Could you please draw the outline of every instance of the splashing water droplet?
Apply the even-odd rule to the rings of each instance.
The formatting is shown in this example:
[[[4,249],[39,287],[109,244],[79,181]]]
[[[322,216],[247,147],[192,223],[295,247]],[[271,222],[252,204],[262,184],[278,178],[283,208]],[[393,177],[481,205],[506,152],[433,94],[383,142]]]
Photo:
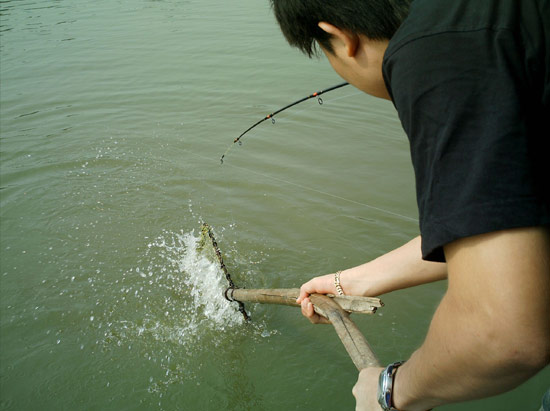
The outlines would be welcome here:
[[[144,246],[144,256],[137,261],[134,268],[129,268],[119,282],[122,286],[117,302],[103,313],[107,329],[102,330],[104,345],[108,348],[132,349],[137,352],[144,352],[144,358],[162,369],[162,373],[150,385],[151,392],[161,392],[166,386],[195,378],[197,364],[193,360],[213,351],[221,354],[243,338],[266,338],[277,331],[268,331],[260,318],[246,326],[237,304],[227,301],[223,294],[228,285],[218,261],[213,261],[201,247],[200,238],[193,232],[165,232],[154,240],[148,239]],[[139,273],[147,273],[147,278],[143,278]],[[101,314],[94,313],[96,320]]]

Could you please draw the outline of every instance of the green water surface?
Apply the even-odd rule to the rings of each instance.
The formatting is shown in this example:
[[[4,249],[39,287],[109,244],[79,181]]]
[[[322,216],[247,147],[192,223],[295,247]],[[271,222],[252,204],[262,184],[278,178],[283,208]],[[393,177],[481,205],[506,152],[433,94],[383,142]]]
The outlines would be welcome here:
[[[418,234],[414,182],[407,141],[391,103],[367,96],[349,86],[323,96],[323,106],[313,99],[281,114],[274,125],[267,121],[243,139],[244,145],[230,150],[223,165],[218,160],[236,136],[253,123],[284,104],[341,81],[323,58],[310,60],[286,45],[266,0],[115,0],[6,0],[1,2],[0,47],[0,224],[0,409],[14,410],[353,410],[351,390],[358,374],[331,327],[310,325],[293,307],[248,306],[254,323],[244,325],[235,309],[220,296],[224,286],[220,271],[209,265],[195,252],[201,221],[212,225],[235,283],[251,288],[296,287],[313,276],[360,264],[398,246]],[[423,340],[431,317],[447,286],[444,282],[382,296],[386,306],[374,316],[355,318],[383,363],[407,358]],[[490,399],[440,408],[450,410],[536,410],[550,379],[549,369],[510,393]]]

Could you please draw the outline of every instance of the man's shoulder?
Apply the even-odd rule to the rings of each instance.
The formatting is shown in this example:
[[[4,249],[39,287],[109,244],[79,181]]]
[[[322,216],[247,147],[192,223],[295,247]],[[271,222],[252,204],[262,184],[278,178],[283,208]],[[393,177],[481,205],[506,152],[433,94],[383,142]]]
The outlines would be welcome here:
[[[501,30],[515,31],[520,36],[525,36],[531,38],[537,38],[546,31],[541,26],[550,26],[550,2],[546,0],[486,0],[482,1],[476,0],[415,0],[411,6],[409,14],[390,41],[386,54],[388,56],[400,49],[400,48],[417,40],[453,33],[474,32],[497,32]]]

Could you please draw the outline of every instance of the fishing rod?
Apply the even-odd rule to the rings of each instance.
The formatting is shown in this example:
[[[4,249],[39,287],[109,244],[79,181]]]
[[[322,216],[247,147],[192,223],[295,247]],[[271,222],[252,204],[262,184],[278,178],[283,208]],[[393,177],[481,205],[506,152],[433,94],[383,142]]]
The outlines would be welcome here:
[[[255,123],[247,129],[233,141],[222,156],[220,160],[222,165],[224,159],[226,155],[233,146],[237,143],[242,144],[241,139],[242,137],[264,121],[271,119],[272,123],[276,123],[275,122],[274,116],[289,108],[290,108],[307,100],[317,97],[318,98],[318,102],[321,106],[323,103],[323,101],[319,96],[323,94],[336,89],[340,88],[349,84],[350,83],[344,82],[334,86],[315,92],[283,107],[267,115],[263,118]]]

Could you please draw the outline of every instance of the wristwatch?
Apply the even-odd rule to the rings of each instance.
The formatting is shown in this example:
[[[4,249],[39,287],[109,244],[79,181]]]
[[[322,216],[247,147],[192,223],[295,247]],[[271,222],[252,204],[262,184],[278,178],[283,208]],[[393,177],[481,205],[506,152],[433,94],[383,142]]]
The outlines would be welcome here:
[[[400,362],[395,362],[387,366],[381,373],[379,378],[378,391],[378,401],[380,405],[384,411],[399,411],[392,406],[392,394],[394,379],[395,374],[398,367],[402,365],[405,361],[398,361]]]

